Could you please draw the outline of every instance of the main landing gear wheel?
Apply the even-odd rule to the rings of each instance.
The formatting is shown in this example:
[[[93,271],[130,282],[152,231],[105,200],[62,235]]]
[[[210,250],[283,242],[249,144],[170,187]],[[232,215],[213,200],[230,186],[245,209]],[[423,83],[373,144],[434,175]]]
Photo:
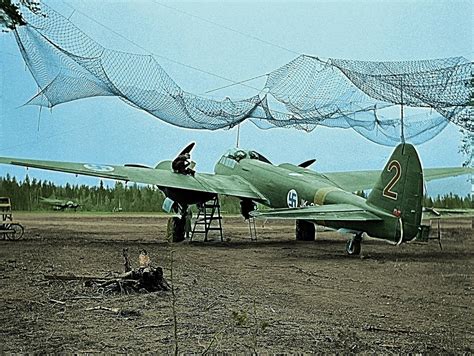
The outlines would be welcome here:
[[[176,217],[172,217],[168,219],[167,232],[167,237],[168,241],[173,242],[180,242],[184,240],[185,238],[185,218]]]
[[[359,255],[361,251],[362,233],[358,233],[346,243],[346,252],[347,254],[352,256]]]
[[[303,220],[296,220],[296,240],[301,241],[314,241],[315,239],[316,230],[315,229],[315,225],[311,222],[310,222]]]

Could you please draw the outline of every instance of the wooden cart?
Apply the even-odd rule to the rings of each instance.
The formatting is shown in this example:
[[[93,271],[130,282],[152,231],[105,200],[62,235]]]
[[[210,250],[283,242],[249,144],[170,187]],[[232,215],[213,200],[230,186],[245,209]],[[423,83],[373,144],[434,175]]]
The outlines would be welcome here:
[[[0,197],[0,239],[18,240],[23,236],[24,230],[23,226],[17,222],[13,220],[11,204],[10,198],[6,197]]]

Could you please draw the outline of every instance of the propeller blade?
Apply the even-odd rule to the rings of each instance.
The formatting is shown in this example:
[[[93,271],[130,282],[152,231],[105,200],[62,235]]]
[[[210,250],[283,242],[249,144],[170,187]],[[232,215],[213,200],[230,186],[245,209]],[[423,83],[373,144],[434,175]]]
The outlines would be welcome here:
[[[195,146],[195,142],[192,142],[186,146],[179,154],[179,155],[177,156],[182,155],[186,153],[190,153],[194,147]]]
[[[309,160],[308,160],[298,165],[299,167],[306,168],[310,166],[311,165],[316,162],[316,159],[311,159]]]
[[[132,163],[133,164],[124,164],[125,167],[141,168],[145,168],[149,169],[153,168],[145,165]]]

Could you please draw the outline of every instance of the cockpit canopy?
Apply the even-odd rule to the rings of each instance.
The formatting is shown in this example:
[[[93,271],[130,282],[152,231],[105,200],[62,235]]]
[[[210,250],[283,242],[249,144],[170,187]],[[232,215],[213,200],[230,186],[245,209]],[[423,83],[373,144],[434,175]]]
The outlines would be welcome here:
[[[251,159],[258,160],[266,163],[271,164],[271,163],[267,158],[255,151],[251,150],[245,150],[238,148],[232,148],[227,151],[223,156],[224,157],[238,162],[241,160],[246,158]]]

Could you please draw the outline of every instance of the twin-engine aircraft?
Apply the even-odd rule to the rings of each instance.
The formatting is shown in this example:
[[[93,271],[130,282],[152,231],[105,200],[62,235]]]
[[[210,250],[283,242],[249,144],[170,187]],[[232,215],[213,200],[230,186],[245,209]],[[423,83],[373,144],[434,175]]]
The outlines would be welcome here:
[[[417,152],[411,144],[400,144],[394,151],[382,171],[362,171],[327,173],[318,173],[307,168],[314,160],[307,161],[298,166],[288,163],[275,166],[267,158],[253,150],[231,149],[222,156],[215,166],[215,174],[173,171],[176,161],[161,161],[155,168],[134,164],[119,166],[8,158],[0,158],[0,163],[141,183],[155,185],[170,199],[174,202],[181,215],[185,216],[189,205],[205,203],[219,195],[233,196],[241,199],[242,215],[247,218],[251,216],[267,219],[290,219],[296,221],[296,238],[304,240],[313,240],[315,236],[315,224],[353,234],[346,247],[346,252],[352,256],[360,253],[363,233],[397,244],[413,240],[424,229],[421,224],[422,214],[423,182],[472,173],[473,168],[443,168],[427,169],[423,172]],[[195,144],[191,143],[177,157],[188,157]],[[367,199],[351,193],[368,189],[372,189]],[[273,209],[268,211],[254,211],[257,202]]]
[[[40,197],[40,202],[47,205],[51,206],[54,210],[60,211],[68,209],[73,209],[75,212],[80,206],[81,205],[71,200],[69,200],[50,198]]]

